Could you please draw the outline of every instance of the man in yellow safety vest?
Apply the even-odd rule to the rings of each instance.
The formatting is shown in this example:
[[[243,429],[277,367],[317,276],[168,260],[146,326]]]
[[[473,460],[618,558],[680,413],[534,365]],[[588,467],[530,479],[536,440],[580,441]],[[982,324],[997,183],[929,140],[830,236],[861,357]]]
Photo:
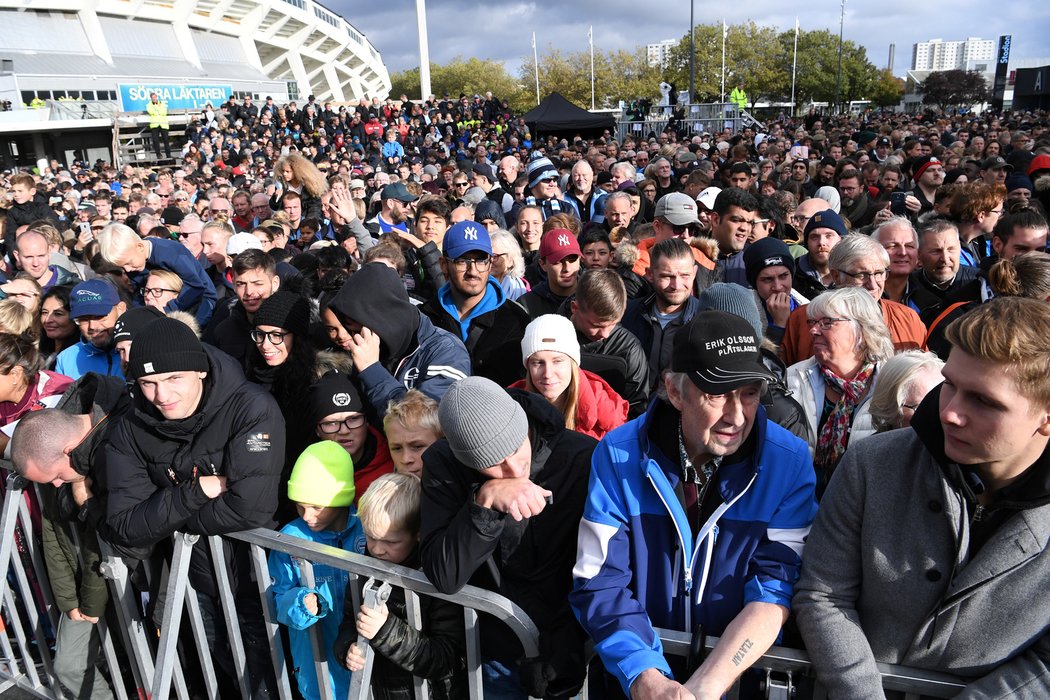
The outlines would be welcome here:
[[[163,142],[166,157],[170,159],[171,155],[170,145],[168,136],[170,127],[168,119],[166,102],[160,101],[157,93],[151,91],[150,100],[146,110],[150,118],[149,127],[157,160],[161,159],[161,143]]]

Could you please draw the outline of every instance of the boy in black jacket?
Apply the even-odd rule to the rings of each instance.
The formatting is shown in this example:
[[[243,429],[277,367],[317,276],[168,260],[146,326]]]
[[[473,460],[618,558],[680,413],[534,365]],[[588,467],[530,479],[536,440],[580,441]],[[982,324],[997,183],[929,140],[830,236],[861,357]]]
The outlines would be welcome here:
[[[423,631],[418,631],[408,624],[404,591],[396,587],[387,602],[376,609],[362,607],[354,623],[351,589],[347,588],[343,620],[335,645],[335,653],[353,673],[363,670],[365,657],[354,642],[360,634],[368,639],[375,652],[371,688],[375,700],[408,699],[414,697],[413,675],[430,680],[430,696],[435,699],[468,698],[465,673],[465,649],[463,616],[459,606],[434,598],[421,597]],[[360,500],[359,515],[366,538],[366,554],[391,563],[416,568],[419,564],[418,551],[420,516],[420,480],[408,474],[387,474],[374,481]]]

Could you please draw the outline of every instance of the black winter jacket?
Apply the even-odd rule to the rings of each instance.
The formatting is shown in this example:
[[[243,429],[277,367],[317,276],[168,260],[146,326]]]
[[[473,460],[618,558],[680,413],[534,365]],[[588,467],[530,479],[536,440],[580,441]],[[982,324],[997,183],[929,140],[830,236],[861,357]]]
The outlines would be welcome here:
[[[524,409],[529,421],[532,450],[531,481],[553,492],[552,502],[538,516],[517,522],[505,514],[474,504],[473,494],[487,479],[478,471],[458,462],[444,438],[431,446],[423,456],[421,556],[423,570],[440,592],[455,593],[468,583],[501,594],[520,606],[540,629],[540,659],[552,666],[557,676],[549,685],[546,697],[571,697],[582,685],[585,669],[583,646],[585,635],[568,606],[577,546],[577,533],[587,492],[591,455],[597,443],[593,438],[565,429],[562,415],[540,395],[516,389],[508,392]],[[513,664],[522,660],[523,652],[511,630],[484,614],[481,618],[481,645],[486,657]]]
[[[133,392],[133,409],[112,429],[106,453],[109,490],[107,521],[121,545],[153,545],[178,531],[207,536],[258,528],[273,528],[280,476],[285,454],[285,423],[274,398],[262,388],[248,383],[234,358],[205,345],[209,366],[200,407],[192,416],[181,420],[165,420],[139,392]],[[205,595],[216,595],[204,538],[196,545],[189,575],[194,586]],[[227,492],[210,500],[195,477],[214,474],[227,477]]]
[[[521,356],[521,340],[531,319],[526,311],[514,301],[507,300],[495,309],[471,319],[466,344],[474,374],[488,378],[505,388],[524,377],[524,366]],[[435,326],[458,336],[460,332],[458,320],[452,318],[436,295],[420,307],[422,313],[432,320]]]
[[[469,695],[465,673],[465,638],[463,612],[461,606],[428,596],[419,596],[422,630],[415,630],[407,621],[405,590],[394,586],[387,602],[389,617],[370,642],[376,653],[372,672],[372,693],[375,700],[412,700],[414,696],[414,675],[428,680],[431,700],[466,699]],[[356,617],[353,606],[352,589],[348,586],[344,602],[343,619],[334,646],[335,658],[345,659],[350,646],[357,641]],[[418,550],[401,565],[416,569],[419,563]],[[359,579],[358,591],[363,590],[364,580]]]

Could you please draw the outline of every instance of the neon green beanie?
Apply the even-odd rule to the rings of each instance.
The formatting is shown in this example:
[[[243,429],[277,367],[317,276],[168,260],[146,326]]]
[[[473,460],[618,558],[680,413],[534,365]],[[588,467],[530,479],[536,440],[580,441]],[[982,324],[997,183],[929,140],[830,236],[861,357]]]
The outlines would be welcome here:
[[[344,507],[353,504],[355,493],[353,463],[349,453],[340,445],[333,441],[326,440],[311,445],[305,449],[296,461],[288,482],[288,498],[297,503],[320,506]]]

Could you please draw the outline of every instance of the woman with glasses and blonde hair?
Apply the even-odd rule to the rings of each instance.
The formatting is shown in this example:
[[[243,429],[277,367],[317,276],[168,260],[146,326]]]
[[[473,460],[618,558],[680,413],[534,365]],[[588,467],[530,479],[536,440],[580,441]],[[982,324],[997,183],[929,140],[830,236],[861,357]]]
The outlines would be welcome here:
[[[505,230],[499,229],[490,234],[492,249],[492,261],[490,271],[490,275],[498,281],[502,287],[507,298],[511,300],[516,300],[531,289],[530,284],[524,279],[525,265],[524,258],[521,248],[512,234]]]
[[[183,280],[171,270],[151,270],[146,283],[140,290],[145,305],[155,307],[163,312],[168,304],[177,298],[183,287]]]
[[[889,331],[877,303],[865,289],[857,287],[825,291],[806,306],[806,322],[812,342],[812,356],[789,367],[787,371],[788,388],[802,407],[808,420],[812,439],[810,445],[817,477],[817,493],[819,498],[847,447],[852,442],[875,432],[870,413],[870,403],[880,364],[892,356],[894,351]]]

